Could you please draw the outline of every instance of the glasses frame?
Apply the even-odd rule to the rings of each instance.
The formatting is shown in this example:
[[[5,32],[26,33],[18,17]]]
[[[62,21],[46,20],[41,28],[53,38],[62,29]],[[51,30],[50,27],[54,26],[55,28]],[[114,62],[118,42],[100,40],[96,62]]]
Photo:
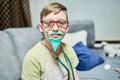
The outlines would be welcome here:
[[[65,20],[42,20],[42,22],[41,22],[44,27],[44,28],[51,29],[53,28],[55,24],[56,24],[59,29],[65,29],[69,26],[68,25],[69,22]]]

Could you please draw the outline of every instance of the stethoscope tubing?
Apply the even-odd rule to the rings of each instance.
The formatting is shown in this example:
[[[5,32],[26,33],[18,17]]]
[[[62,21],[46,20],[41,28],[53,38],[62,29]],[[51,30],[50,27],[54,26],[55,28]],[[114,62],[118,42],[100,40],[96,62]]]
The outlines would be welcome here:
[[[50,52],[61,65],[65,68],[68,73],[68,80],[70,80],[70,72],[66,65],[63,63],[59,57],[55,55],[55,53],[51,50],[44,44],[41,42]],[[67,60],[70,66],[71,72],[72,70],[72,74],[73,80],[75,80],[74,72],[73,69],[72,64],[68,56],[63,49],[61,45],[61,47],[65,57]]]

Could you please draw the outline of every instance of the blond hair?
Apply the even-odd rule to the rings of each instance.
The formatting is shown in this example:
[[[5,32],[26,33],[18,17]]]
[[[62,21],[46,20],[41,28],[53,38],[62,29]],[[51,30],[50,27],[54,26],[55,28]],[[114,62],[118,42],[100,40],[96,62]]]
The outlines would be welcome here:
[[[42,21],[43,17],[44,17],[51,13],[52,12],[54,12],[54,14],[57,14],[61,11],[65,12],[65,13],[67,17],[67,21],[68,21],[67,8],[63,5],[57,2],[53,2],[55,3],[51,3],[44,7],[41,12],[40,15],[40,21]]]

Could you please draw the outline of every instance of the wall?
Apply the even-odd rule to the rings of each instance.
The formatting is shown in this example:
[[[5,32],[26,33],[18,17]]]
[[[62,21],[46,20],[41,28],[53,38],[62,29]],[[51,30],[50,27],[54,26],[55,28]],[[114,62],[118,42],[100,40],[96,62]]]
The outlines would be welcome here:
[[[32,25],[33,27],[37,27],[40,21],[40,12],[45,5],[50,1],[48,0],[29,0],[30,2],[30,7],[31,13]]]
[[[32,7],[31,9],[33,16],[31,17],[35,16],[33,20],[33,25],[35,26],[38,22],[39,24],[38,20],[39,16],[37,13],[39,13],[39,12],[42,8],[45,5],[49,2],[52,2],[57,1],[65,5],[68,9],[69,20],[83,20],[88,19],[89,21],[89,19],[94,21],[95,25],[95,32],[96,40],[120,40],[120,30],[119,32],[120,28],[120,0],[35,0],[39,2],[35,2],[34,0],[30,0],[31,2],[31,7],[34,5],[37,6],[34,10]],[[35,14],[37,15],[34,15]]]

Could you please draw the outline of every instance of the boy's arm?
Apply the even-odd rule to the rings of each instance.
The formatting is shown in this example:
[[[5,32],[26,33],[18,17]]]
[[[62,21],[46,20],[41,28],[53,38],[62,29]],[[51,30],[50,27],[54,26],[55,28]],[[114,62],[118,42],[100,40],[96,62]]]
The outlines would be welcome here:
[[[35,57],[30,56],[26,56],[24,59],[22,69],[22,80],[40,80],[40,74],[41,76],[40,72],[40,68],[37,60],[35,59],[33,58]]]

